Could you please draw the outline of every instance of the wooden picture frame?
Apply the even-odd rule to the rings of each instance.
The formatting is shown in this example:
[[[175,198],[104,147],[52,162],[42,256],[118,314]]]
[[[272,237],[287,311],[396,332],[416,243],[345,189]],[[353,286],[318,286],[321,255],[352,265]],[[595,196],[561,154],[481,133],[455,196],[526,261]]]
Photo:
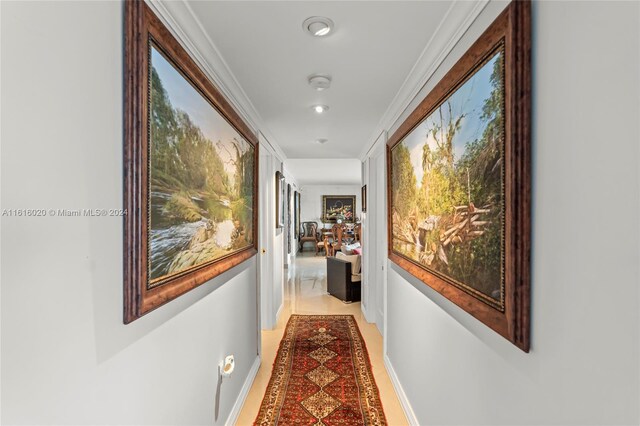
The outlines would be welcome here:
[[[366,213],[367,209],[367,185],[363,185],[361,189],[361,211],[364,213]]]
[[[356,206],[356,195],[322,195],[322,219],[323,223],[335,223],[340,215],[342,216],[342,222],[355,222]]]
[[[283,228],[285,225],[285,177],[280,171],[276,171],[275,177],[276,211],[276,228]]]
[[[392,135],[387,144],[388,194],[388,255],[391,260],[526,352],[530,349],[530,201],[531,73],[530,64],[531,34],[530,1],[513,1],[468,50]],[[482,124],[482,132],[474,134],[465,122]],[[475,101],[482,107],[472,109]]]
[[[292,226],[292,193],[291,188],[292,190],[291,184],[287,184],[286,201],[286,211],[287,219],[286,217],[287,229],[287,253],[291,255],[291,249],[292,245],[291,244],[292,234],[291,230]]]
[[[294,201],[294,215],[295,237],[297,241],[301,232],[300,225],[300,206],[301,196],[300,192],[296,191],[295,190]]]
[[[124,116],[124,206],[128,214],[124,220],[124,323],[129,323],[252,257],[257,253],[258,232],[258,138],[144,1],[126,1],[125,5],[124,76],[125,97]],[[200,111],[207,111],[206,119],[196,120],[171,97],[172,90],[187,94]],[[216,139],[218,146],[199,125],[211,119],[235,139]],[[223,182],[208,180],[214,171],[219,176],[233,174],[237,179],[232,190],[230,185],[212,201],[213,188],[223,187]],[[186,243],[176,244],[174,226],[189,227]],[[208,251],[198,257],[190,256],[205,245]],[[176,128],[189,130],[178,138]],[[222,155],[220,150],[229,148],[236,151]],[[212,216],[211,208],[219,209],[220,216]],[[157,235],[166,235],[161,245]],[[227,161],[235,161],[236,169],[232,168]],[[188,158],[193,158],[194,162],[183,163]],[[173,164],[162,169],[159,164]],[[201,173],[195,177],[186,173]],[[164,191],[158,196],[158,186]],[[173,77],[164,79],[161,75]]]

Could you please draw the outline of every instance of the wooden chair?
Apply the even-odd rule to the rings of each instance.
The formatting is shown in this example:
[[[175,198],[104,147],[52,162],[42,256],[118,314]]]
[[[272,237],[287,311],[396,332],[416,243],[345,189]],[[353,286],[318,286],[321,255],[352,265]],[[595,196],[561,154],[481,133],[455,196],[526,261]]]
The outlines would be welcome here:
[[[306,221],[301,223],[301,231],[299,237],[299,246],[301,253],[303,250],[305,242],[313,242],[317,254],[318,250],[319,235],[318,232],[318,226],[317,222],[310,221]]]
[[[329,237],[330,236],[326,235],[323,237],[323,241],[322,243],[324,248],[325,254],[325,256],[333,256],[331,244],[329,241]]]
[[[355,242],[361,242],[361,235],[362,229],[361,231],[362,226],[359,222],[358,224],[356,224],[354,228],[354,232]]]
[[[343,240],[343,234],[344,230],[342,224],[336,224],[332,226],[333,241],[331,244],[331,255],[334,255],[336,251],[340,251],[342,246]]]

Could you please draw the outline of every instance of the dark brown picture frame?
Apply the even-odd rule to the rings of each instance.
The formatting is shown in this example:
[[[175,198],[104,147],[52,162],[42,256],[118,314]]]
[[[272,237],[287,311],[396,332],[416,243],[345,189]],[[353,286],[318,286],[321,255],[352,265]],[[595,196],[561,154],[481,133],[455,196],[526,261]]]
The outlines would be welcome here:
[[[291,184],[287,184],[286,201],[286,211],[287,217],[286,221],[287,225],[287,253],[290,254],[291,252],[291,247],[292,231],[291,233],[292,225],[292,190]]]
[[[468,50],[393,134],[387,143],[388,247],[388,258],[526,352],[530,350],[530,234],[531,186],[530,181],[531,93],[531,73],[530,60],[531,38],[531,5],[529,1],[513,1]],[[425,266],[393,250],[391,163],[391,150],[397,144],[438,107],[451,93],[455,91],[476,68],[500,43],[504,43],[505,103],[505,147],[504,202],[505,212],[503,252],[504,258],[504,310],[495,308],[464,291],[441,275],[430,272]]]
[[[300,192],[296,191],[295,190],[294,201],[294,216],[295,216],[294,220],[295,232],[294,237],[295,235],[296,240],[299,239],[299,235],[301,231],[300,228],[300,206],[301,196]]]
[[[258,142],[256,134],[248,127],[231,105],[210,81],[184,49],[143,1],[126,1],[125,5],[124,82],[125,90],[124,123],[124,206],[128,214],[124,220],[124,323],[129,323],[252,257],[257,253],[258,231]],[[149,77],[150,45],[152,41],[193,86],[239,133],[254,149],[252,222],[253,226],[252,245],[222,257],[176,274],[161,285],[149,287],[149,237],[148,233],[149,161]]]
[[[275,176],[276,213],[276,228],[284,228],[285,224],[285,177],[280,171],[276,171]]]
[[[363,185],[361,189],[361,211],[364,213],[366,213],[367,207],[367,185]]]

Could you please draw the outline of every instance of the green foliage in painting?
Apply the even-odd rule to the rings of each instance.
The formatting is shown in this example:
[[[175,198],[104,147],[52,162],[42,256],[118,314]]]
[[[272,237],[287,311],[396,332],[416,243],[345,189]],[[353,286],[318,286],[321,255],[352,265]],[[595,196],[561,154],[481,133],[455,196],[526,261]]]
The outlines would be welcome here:
[[[215,259],[252,243],[253,219],[254,149],[245,141],[225,121],[219,119],[222,135],[234,134],[238,135],[216,140],[207,137],[189,113],[173,105],[166,81],[170,82],[175,93],[182,93],[182,99],[201,120],[220,114],[188,83],[175,77],[184,78],[154,50],[153,59],[163,68],[164,78],[155,66],[151,66],[150,129],[150,169],[149,182],[150,204],[150,279],[154,280]]]
[[[223,163],[212,142],[205,137],[202,132],[191,120],[187,113],[173,108],[156,70],[152,67],[152,107],[151,156],[153,172],[152,176],[154,180],[153,185],[165,185],[170,188],[188,188],[194,190],[205,190],[220,194],[228,192],[230,188],[227,176],[223,172]]]
[[[409,202],[402,202],[402,200],[415,200],[416,196],[416,180],[409,156],[409,152],[405,145],[400,145],[394,151],[392,158],[392,169],[394,172],[391,176],[393,189],[393,204],[399,214],[404,217],[408,216],[413,203]]]
[[[391,150],[391,164],[393,246],[394,250],[459,283],[497,301],[501,301],[502,259],[502,233],[504,216],[503,195],[504,92],[503,75],[503,55],[500,50],[408,135]]]

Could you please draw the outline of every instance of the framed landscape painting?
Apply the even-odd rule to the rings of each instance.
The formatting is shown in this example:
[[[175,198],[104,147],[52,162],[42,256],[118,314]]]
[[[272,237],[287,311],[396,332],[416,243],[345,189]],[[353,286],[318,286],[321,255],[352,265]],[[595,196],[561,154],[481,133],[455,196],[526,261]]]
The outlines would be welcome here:
[[[511,3],[506,9],[435,87],[388,141],[389,258],[426,283],[525,351],[529,351],[530,162],[530,3],[524,1]]]
[[[124,323],[128,323],[255,255],[257,242],[257,138],[144,2],[126,2],[125,53],[125,206],[128,213],[125,219]]]
[[[339,195],[324,195],[322,198],[322,215],[323,221],[332,223],[337,221],[339,219],[345,222],[353,222],[355,215],[356,196],[352,195],[345,196]]]

